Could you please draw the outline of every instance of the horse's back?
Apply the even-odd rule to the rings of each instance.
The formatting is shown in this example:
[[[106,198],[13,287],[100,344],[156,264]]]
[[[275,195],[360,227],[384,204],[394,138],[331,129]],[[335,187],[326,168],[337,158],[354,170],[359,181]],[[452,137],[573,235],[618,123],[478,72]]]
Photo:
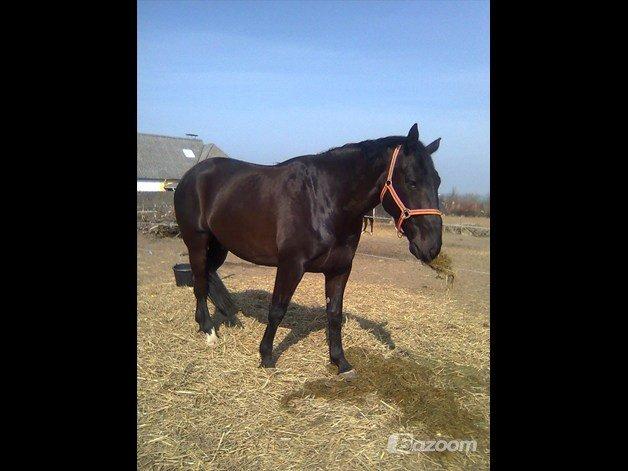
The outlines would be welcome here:
[[[175,195],[175,209],[182,234],[201,231],[211,232],[226,248],[242,258],[259,264],[276,265],[279,257],[279,246],[288,236],[283,229],[291,224],[303,224],[308,216],[307,165],[299,161],[293,161],[286,165],[270,166],[257,165],[232,159],[218,158],[201,162],[188,171],[179,183]]]

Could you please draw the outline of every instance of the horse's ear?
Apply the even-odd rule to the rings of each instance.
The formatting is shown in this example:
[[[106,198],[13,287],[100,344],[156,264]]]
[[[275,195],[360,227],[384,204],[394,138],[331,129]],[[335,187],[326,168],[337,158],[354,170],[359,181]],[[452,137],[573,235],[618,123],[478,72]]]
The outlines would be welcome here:
[[[415,123],[411,128],[409,132],[406,140],[406,144],[405,148],[407,153],[413,153],[417,149],[419,141],[418,125]]]
[[[410,143],[418,143],[419,137],[418,125],[416,122],[411,128],[409,132],[407,137],[407,141]]]
[[[441,138],[438,138],[427,146],[426,147],[425,149],[427,153],[431,154],[430,155],[437,151],[439,147]]]

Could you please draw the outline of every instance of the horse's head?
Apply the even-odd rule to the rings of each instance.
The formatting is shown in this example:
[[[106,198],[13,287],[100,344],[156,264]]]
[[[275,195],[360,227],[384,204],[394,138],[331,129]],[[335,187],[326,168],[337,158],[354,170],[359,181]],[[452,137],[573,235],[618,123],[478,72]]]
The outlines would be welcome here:
[[[425,147],[419,140],[418,125],[414,124],[410,130],[408,135],[399,152],[392,179],[393,186],[405,206],[410,209],[439,209],[438,189],[441,182],[430,155],[438,149],[440,142],[440,138]],[[442,242],[442,221],[439,215],[417,215],[405,219],[401,226],[409,241],[409,250],[415,257],[424,262],[429,263],[439,254]],[[383,198],[383,207],[395,219],[399,218],[401,212],[389,193]]]

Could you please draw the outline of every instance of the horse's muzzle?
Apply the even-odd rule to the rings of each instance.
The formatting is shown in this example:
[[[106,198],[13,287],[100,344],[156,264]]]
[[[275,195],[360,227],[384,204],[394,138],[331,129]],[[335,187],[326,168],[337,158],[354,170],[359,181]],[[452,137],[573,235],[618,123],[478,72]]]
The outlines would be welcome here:
[[[417,244],[410,240],[409,245],[409,250],[416,258],[425,263],[429,263],[439,255],[440,249],[440,245],[435,245],[429,248],[420,248]]]

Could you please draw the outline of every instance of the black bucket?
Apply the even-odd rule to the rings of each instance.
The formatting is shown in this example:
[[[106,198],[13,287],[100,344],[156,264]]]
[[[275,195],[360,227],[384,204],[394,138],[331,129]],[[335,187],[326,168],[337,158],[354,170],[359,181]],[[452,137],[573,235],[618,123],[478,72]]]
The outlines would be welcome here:
[[[174,275],[175,275],[176,286],[189,286],[193,287],[194,285],[193,275],[191,269],[190,264],[183,263],[181,264],[177,264],[173,266]]]

